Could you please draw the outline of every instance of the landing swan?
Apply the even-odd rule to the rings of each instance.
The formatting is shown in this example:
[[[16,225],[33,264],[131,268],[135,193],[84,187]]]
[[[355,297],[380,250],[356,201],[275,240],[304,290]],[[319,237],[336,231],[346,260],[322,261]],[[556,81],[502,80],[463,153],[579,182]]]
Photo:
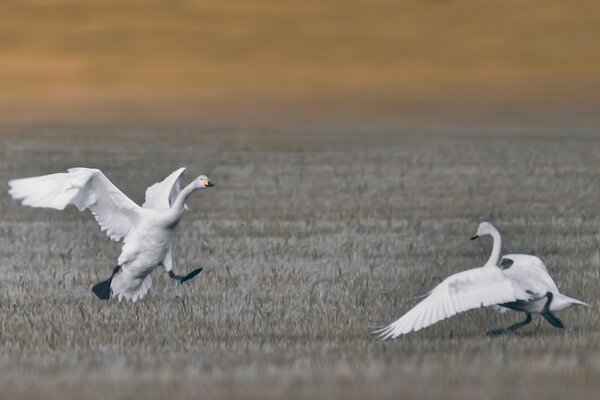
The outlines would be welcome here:
[[[74,205],[81,211],[87,209],[91,211],[101,228],[112,240],[123,241],[122,251],[118,259],[117,265],[108,279],[95,285],[92,289],[93,293],[101,299],[109,300],[111,292],[121,300],[125,298],[134,302],[144,297],[152,285],[150,274],[157,266],[163,265],[170,277],[182,283],[196,276],[202,269],[197,269],[184,276],[176,275],[172,269],[172,243],[176,233],[176,229],[187,207],[184,202],[196,190],[214,186],[205,175],[201,175],[181,190],[180,183],[185,168],[181,168],[173,172],[164,180],[149,187],[146,192],[144,204],[140,207],[114,186],[100,170],[87,168],[71,168],[66,172],[9,181],[9,194],[25,206],[51,208],[63,210],[70,204]]]
[[[501,239],[498,230],[487,222],[482,222],[472,240],[489,234],[493,239],[493,248],[489,258],[483,267],[472,269],[452,275],[436,286],[427,297],[395,322],[374,332],[382,340],[393,338],[427,327],[461,312],[476,308],[495,305],[528,313],[526,320],[506,328],[489,331],[488,335],[493,336],[513,331],[531,322],[531,313],[539,313],[555,326],[562,327],[562,322],[551,313],[575,305],[585,305],[585,303],[560,294],[541,260],[537,257],[526,255],[506,255],[499,264],[501,248]]]

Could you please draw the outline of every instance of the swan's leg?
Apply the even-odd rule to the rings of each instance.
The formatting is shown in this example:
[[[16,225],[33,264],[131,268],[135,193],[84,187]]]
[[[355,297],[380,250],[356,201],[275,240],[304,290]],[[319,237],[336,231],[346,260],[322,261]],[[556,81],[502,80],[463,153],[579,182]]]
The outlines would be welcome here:
[[[117,265],[114,269],[111,275],[107,280],[100,282],[96,284],[92,287],[92,291],[99,299],[106,300],[110,299],[111,287],[111,283],[114,275],[118,273],[121,267]]]
[[[203,269],[204,268],[199,268],[192,271],[186,275],[184,276],[175,274],[172,270],[168,271],[168,274],[170,278],[177,280],[181,283],[183,283],[189,280],[190,280],[200,273]]]
[[[492,337],[497,336],[508,333],[513,332],[522,327],[528,324],[532,321],[532,317],[530,313],[526,313],[526,318],[522,321],[514,324],[508,327],[504,328],[497,329],[491,330],[486,333],[487,335]]]
[[[557,328],[563,329],[565,327],[564,326],[561,320],[552,313],[549,309],[549,307],[551,303],[553,298],[553,293],[549,292],[545,295],[548,299],[545,304],[541,313],[540,313],[542,317],[543,317],[553,326]]]
[[[564,328],[564,325],[561,320],[552,313],[550,311],[543,313],[540,314],[550,323],[550,324],[557,328],[562,329]]]

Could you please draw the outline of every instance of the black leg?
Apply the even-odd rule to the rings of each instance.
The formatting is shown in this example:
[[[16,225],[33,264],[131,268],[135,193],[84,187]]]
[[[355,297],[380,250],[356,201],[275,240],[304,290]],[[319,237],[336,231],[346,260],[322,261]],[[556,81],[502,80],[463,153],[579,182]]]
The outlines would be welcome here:
[[[171,271],[168,272],[169,277],[176,280],[180,281],[182,284],[189,280],[190,280],[200,273],[203,269],[204,268],[199,268],[192,271],[186,275],[184,276],[178,275]]]
[[[541,313],[542,317],[543,317],[553,326],[557,328],[562,329],[564,328],[564,325],[561,320],[552,313],[550,311]]]
[[[564,328],[564,325],[561,320],[552,313],[549,309],[549,307],[553,299],[553,295],[550,291],[545,295],[548,299],[545,304],[541,313],[540,313],[542,317],[543,317],[553,326],[557,328],[562,329]]]
[[[110,299],[111,287],[111,283],[113,278],[115,274],[119,272],[121,266],[116,266],[113,271],[110,277],[106,280],[98,283],[92,287],[92,291],[99,299],[106,300]]]
[[[526,318],[522,321],[512,325],[506,328],[503,328],[491,330],[487,332],[487,336],[493,337],[497,336],[516,331],[518,329],[532,322],[532,317],[530,313],[526,313]]]
[[[547,292],[546,294],[547,300],[545,304],[544,305],[542,312],[549,312],[549,307],[553,299],[553,295],[551,292]]]

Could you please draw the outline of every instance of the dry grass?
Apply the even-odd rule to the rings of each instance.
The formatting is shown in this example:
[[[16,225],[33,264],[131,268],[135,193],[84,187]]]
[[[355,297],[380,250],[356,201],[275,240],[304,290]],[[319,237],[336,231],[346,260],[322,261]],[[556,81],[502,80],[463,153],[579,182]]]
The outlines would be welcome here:
[[[513,322],[521,316],[478,309],[397,341],[381,343],[371,338],[368,325],[393,321],[417,301],[414,297],[424,293],[446,275],[481,264],[487,257],[490,243],[468,241],[479,220],[492,220],[504,234],[505,252],[526,252],[542,256],[563,292],[597,305],[600,262],[599,248],[600,144],[594,137],[559,135],[553,137],[468,134],[419,138],[390,131],[371,136],[322,132],[270,132],[200,128],[173,131],[112,128],[77,129],[66,128],[4,129],[0,139],[0,186],[5,188],[8,178],[62,170],[73,165],[99,166],[125,192],[139,202],[146,186],[178,167],[187,164],[190,174],[207,173],[218,186],[193,197],[176,245],[175,266],[181,272],[202,264],[204,273],[181,287],[156,270],[152,291],[143,302],[135,304],[96,301],[88,287],[108,275],[120,249],[100,233],[92,217],[70,210],[62,213],[21,207],[3,195],[0,203],[0,398],[198,398],[356,398],[375,397],[464,399],[589,398],[600,389],[599,314],[596,307],[561,312],[567,329],[561,332],[540,321],[514,335],[488,340],[484,330]]]

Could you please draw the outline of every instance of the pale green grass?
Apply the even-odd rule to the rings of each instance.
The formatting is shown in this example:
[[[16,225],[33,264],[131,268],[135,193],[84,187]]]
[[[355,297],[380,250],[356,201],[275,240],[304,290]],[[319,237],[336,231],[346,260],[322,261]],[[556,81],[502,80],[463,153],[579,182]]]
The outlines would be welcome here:
[[[295,129],[284,132],[201,127],[192,129],[56,128],[4,129],[0,139],[0,186],[7,189],[7,179],[59,171],[75,165],[97,166],[132,199],[141,201],[146,187],[183,164],[189,167],[188,178],[204,172],[218,185],[191,198],[175,249],[175,269],[183,272],[200,265],[206,269],[190,284],[178,285],[157,269],[150,294],[140,303],[99,302],[89,291],[91,284],[108,276],[120,250],[101,233],[91,215],[25,208],[1,194],[0,204],[0,398],[201,398],[363,398],[367,397],[472,399],[589,398],[600,389],[599,285],[600,139],[585,136],[453,135],[405,136],[391,130],[366,134]],[[392,322],[418,301],[415,297],[424,294],[446,275],[483,264],[491,243],[468,241],[481,219],[492,221],[503,234],[505,252],[524,252],[542,256],[562,291],[593,304],[589,309],[572,309],[559,314],[568,329],[560,331],[539,320],[512,336],[488,339],[485,330],[515,322],[522,315],[477,309],[396,341],[379,343],[369,333],[368,325]]]

